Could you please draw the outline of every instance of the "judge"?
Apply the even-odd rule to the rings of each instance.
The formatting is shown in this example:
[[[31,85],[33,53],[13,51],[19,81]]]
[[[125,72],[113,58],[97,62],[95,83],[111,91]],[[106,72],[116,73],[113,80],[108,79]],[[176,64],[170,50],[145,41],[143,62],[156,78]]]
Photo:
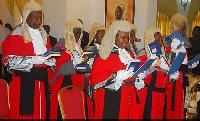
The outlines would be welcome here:
[[[22,24],[16,27],[12,32],[5,40],[2,44],[3,62],[12,74],[12,80],[10,84],[9,100],[10,102],[9,119],[48,119],[50,110],[50,94],[48,84],[48,65],[48,60],[46,60],[40,56],[42,54],[48,50],[51,47],[49,38],[47,37],[46,33],[41,25],[43,20],[43,8],[37,2],[32,1],[26,3],[23,9],[23,13]],[[55,63],[55,61],[51,63]]]
[[[129,22],[125,20],[123,21],[119,21],[115,20],[107,30],[103,38],[99,51],[100,56],[95,61],[91,72],[90,79],[90,86],[93,91],[94,101],[95,105],[94,110],[94,114],[93,119],[124,119],[133,118],[133,115],[137,115],[137,110],[134,114],[134,104],[136,103],[136,99],[135,90],[132,81],[130,85],[129,84],[130,79],[129,78],[133,76],[133,70],[125,71],[126,67],[129,61],[133,60],[134,58],[133,54],[130,54],[130,51],[126,48],[129,43],[129,34],[131,30],[131,26]],[[143,81],[142,81],[144,73],[141,73],[139,77],[140,77],[141,83],[140,87],[143,88]]]

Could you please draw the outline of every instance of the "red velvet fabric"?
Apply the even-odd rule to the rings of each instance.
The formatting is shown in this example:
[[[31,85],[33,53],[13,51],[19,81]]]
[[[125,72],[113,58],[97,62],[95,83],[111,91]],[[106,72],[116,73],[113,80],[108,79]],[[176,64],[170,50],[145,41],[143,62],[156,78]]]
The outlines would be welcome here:
[[[35,81],[34,103],[34,109],[33,116],[19,116],[19,111],[20,93],[20,86],[21,80],[20,82],[20,77],[17,77],[13,74],[12,80],[10,84],[9,100],[10,102],[10,109],[8,118],[13,119],[41,119],[39,118],[45,119],[46,117],[46,104],[44,83],[41,81]],[[3,56],[4,57],[8,55],[29,56],[35,56],[34,50],[32,42],[25,43],[22,35],[11,35],[7,37],[2,44],[2,48]],[[46,45],[47,49],[50,49],[51,45],[50,44],[49,38],[47,38],[47,43]],[[6,59],[4,59],[3,62],[6,62]],[[40,92],[41,94],[41,100],[40,97]]]
[[[60,75],[55,79],[57,80],[53,83],[48,85],[50,85],[51,93],[51,104],[50,119],[57,119],[58,105],[58,92],[60,91],[63,81],[64,76],[65,75]],[[48,78],[49,78],[49,80],[53,79],[54,76],[58,71],[62,65],[64,63],[68,61],[71,61],[71,55],[65,52],[63,52],[62,54],[61,52],[61,57],[57,58],[56,63],[56,67],[55,72],[53,72],[51,71]],[[85,77],[85,74],[72,74],[71,76],[72,84],[82,89],[84,89],[86,81],[89,79]],[[70,81],[68,80],[64,80],[65,81]]]
[[[96,59],[95,63],[94,63],[90,77],[90,82],[91,80],[90,86],[92,86],[101,82],[107,79],[111,76],[112,73],[116,73],[117,71],[121,69],[122,70],[126,68],[126,66],[122,63],[121,62],[118,55],[112,54],[114,55],[109,55],[109,57],[105,60],[101,59],[100,57]],[[124,85],[120,88],[122,88],[121,93],[120,105],[119,114],[119,119],[137,119],[138,114],[139,115],[141,116],[143,114],[136,109],[140,108],[139,106],[137,107],[135,90],[133,85]],[[102,117],[104,107],[104,103],[105,89],[103,88],[99,88],[97,91],[93,92],[95,103],[95,110],[94,114],[93,119],[101,119]],[[124,80],[124,82],[127,82],[132,80],[130,79],[126,79],[128,80]]]
[[[72,85],[70,86],[63,87],[59,92],[58,94],[60,109],[61,107],[62,118],[65,119],[86,119],[85,112],[85,104],[84,99],[83,90],[82,90],[76,86]],[[71,87],[73,88],[71,90],[67,90]]]
[[[1,96],[0,101],[0,119],[2,119],[7,118],[9,110],[8,97],[8,93],[9,87],[6,81],[2,79],[0,79],[0,98]]]

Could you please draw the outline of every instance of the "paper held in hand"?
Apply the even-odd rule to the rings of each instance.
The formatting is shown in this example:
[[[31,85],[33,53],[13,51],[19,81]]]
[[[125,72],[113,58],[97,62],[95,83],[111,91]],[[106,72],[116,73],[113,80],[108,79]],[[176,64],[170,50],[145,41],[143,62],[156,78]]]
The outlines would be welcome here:
[[[129,63],[126,68],[126,71],[131,70],[135,71],[134,72],[138,69],[141,62],[139,59],[135,59],[131,61],[129,61]]]

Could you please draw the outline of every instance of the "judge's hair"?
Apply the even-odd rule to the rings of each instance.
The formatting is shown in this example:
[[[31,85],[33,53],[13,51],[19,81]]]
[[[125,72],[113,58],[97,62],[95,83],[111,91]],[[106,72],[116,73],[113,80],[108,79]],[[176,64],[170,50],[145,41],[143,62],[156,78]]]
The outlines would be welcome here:
[[[188,20],[187,19],[187,18],[182,15],[178,13],[174,15],[173,15],[171,19],[170,25],[170,29],[171,33],[179,29],[184,25],[187,25]]]
[[[65,43],[66,52],[69,54],[70,54],[74,52],[76,42],[75,37],[73,32],[74,28],[80,28],[83,33],[83,24],[78,20],[76,19],[71,19],[67,21],[65,25],[65,31],[64,35]],[[81,46],[80,48],[81,43],[81,39],[83,36],[83,34],[82,32],[78,41],[79,48],[82,52]]]
[[[35,2],[36,1],[31,0],[31,1],[26,3],[23,9],[22,25],[22,32],[25,43],[33,41],[32,40],[31,35],[30,35],[27,24],[26,22],[27,18],[32,11],[42,11],[43,13],[43,9],[42,6]],[[47,42],[47,36],[46,32],[43,27],[42,23],[40,27],[38,28],[41,32],[42,30],[42,36],[46,45]]]

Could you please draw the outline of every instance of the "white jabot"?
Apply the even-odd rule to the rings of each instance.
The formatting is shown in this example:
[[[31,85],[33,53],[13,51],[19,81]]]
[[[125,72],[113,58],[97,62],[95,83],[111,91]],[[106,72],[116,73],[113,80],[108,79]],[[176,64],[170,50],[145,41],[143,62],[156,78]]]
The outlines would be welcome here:
[[[117,49],[118,47],[120,61],[125,65],[127,65],[129,62],[130,61],[134,60],[133,59],[128,52],[124,49],[119,48],[118,46],[114,45]]]
[[[34,46],[34,51],[36,55],[40,55],[47,51],[47,49],[44,43],[44,40],[43,40],[41,32],[40,33],[39,29],[34,29],[30,27],[27,25],[29,30],[29,32],[32,38],[33,48]]]

